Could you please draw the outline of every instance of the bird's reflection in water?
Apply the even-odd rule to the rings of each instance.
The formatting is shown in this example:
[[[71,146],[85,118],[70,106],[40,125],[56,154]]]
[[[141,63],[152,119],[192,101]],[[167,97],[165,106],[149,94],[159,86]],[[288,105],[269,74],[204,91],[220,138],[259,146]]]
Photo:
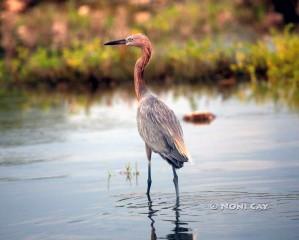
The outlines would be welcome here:
[[[181,209],[179,208],[180,206],[179,200],[177,200],[177,201],[174,208],[173,209],[175,216],[175,220],[171,222],[173,222],[175,226],[171,233],[166,235],[166,237],[164,238],[157,237],[155,226],[155,222],[154,217],[156,216],[155,213],[159,210],[154,210],[152,206],[153,206],[152,201],[150,196],[148,194],[148,218],[150,219],[151,223],[150,222],[151,230],[151,240],[161,239],[176,240],[193,240],[194,238],[193,234],[191,229],[187,227],[187,223],[185,222],[180,221],[180,213]]]

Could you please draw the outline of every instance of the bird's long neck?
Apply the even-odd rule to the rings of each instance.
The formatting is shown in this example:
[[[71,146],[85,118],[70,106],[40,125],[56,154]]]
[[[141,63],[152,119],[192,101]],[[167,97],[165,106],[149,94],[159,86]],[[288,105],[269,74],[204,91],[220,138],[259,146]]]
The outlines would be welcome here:
[[[146,44],[142,47],[142,55],[136,62],[134,70],[134,84],[136,95],[139,102],[142,97],[147,91],[147,89],[144,82],[143,77],[144,70],[150,59],[151,55],[152,48],[150,43]]]

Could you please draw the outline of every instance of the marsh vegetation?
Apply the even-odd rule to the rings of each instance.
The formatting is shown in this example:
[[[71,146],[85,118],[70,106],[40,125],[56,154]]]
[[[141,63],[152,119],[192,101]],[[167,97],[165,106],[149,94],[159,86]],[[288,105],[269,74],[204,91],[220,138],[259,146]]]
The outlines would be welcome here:
[[[299,40],[295,25],[283,26],[282,16],[270,10],[269,4],[262,1],[250,4],[245,1],[188,1],[183,3],[168,1],[157,2],[153,4],[146,1],[142,3],[132,1],[115,3],[91,1],[88,5],[77,1],[68,1],[58,4],[50,1],[18,11],[11,8],[2,13],[4,25],[2,29],[2,56],[0,60],[0,84],[36,86],[43,85],[52,87],[69,88],[75,89],[83,86],[94,89],[118,85],[132,80],[132,68],[138,53],[125,48],[113,49],[103,47],[103,41],[126,36],[132,32],[143,32],[149,35],[154,44],[155,52],[151,64],[147,70],[146,77],[150,82],[215,82],[225,79],[263,79],[274,85],[282,83],[298,95],[299,63],[297,58],[299,51]]]

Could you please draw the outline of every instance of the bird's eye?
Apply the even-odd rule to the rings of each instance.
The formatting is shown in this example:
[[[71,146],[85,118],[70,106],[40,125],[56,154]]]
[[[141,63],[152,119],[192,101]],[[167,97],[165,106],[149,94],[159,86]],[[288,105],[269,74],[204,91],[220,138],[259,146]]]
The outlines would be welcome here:
[[[133,41],[133,39],[134,38],[130,37],[128,39],[129,42]]]

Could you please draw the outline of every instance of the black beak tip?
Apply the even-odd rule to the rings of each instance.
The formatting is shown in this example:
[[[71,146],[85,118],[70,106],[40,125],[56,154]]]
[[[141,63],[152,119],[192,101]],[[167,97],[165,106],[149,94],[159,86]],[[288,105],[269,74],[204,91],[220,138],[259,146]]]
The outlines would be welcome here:
[[[126,44],[126,40],[125,39],[121,39],[119,40],[109,41],[104,43],[104,45],[122,45]]]
[[[112,45],[111,42],[112,41],[107,41],[106,43],[105,41],[103,45],[106,45],[104,46],[108,45]]]

